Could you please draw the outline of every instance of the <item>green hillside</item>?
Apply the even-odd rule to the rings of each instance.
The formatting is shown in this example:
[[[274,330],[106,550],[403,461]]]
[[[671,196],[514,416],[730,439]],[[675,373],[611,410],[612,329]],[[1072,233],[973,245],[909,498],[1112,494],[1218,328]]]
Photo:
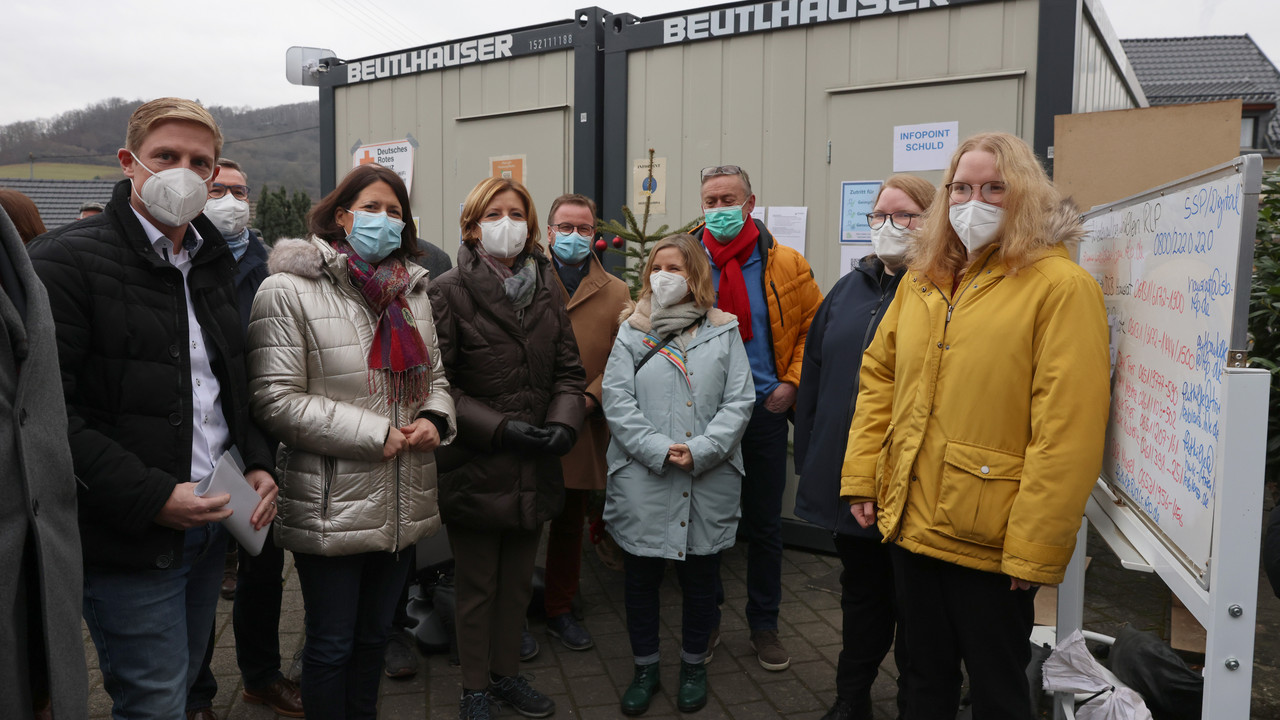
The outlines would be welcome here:
[[[129,115],[142,101],[113,98],[47,119],[22,121],[0,126],[0,177],[31,178],[30,158],[36,159],[34,178],[65,179],[121,178],[115,156],[121,145]],[[223,155],[240,162],[246,173],[256,201],[266,186],[286,188],[290,193],[300,189],[314,199],[319,198],[319,154],[318,103],[309,102],[254,109],[217,106],[209,107],[224,136]]]
[[[118,179],[123,177],[118,167],[65,163],[54,163],[42,162],[31,165],[26,163],[18,164],[0,165],[0,178],[23,178],[69,180],[91,180],[96,179],[109,180]]]

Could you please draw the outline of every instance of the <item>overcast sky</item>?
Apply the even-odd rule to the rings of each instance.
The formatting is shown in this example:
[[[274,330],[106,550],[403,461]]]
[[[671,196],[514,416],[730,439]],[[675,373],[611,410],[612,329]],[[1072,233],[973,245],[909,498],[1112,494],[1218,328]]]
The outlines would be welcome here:
[[[198,99],[209,105],[261,107],[317,99],[317,90],[289,85],[284,76],[284,52],[293,45],[329,48],[340,58],[353,58],[494,31],[571,18],[575,8],[589,6],[592,0],[475,0],[468,2],[437,0],[272,0],[193,3],[162,0],[12,0],[4,12],[5,38],[0,44],[3,73],[0,124],[50,117],[111,97],[143,99],[172,95]],[[1103,0],[1104,8],[1121,38],[1250,33],[1273,62],[1280,62],[1280,0]],[[643,17],[715,3],[711,0],[596,0],[602,8]]]

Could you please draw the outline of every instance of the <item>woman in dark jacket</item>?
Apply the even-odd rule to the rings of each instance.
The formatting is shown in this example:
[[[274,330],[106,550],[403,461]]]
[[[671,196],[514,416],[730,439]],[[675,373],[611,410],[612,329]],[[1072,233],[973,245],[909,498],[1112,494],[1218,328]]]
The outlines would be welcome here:
[[[457,409],[458,442],[440,454],[439,503],[456,562],[457,628],[463,683],[461,718],[490,718],[489,699],[505,702],[529,718],[552,715],[556,705],[518,675],[521,626],[530,599],[532,572],[542,524],[562,511],[564,491],[559,457],[570,451],[584,416],[585,376],[553,267],[539,245],[539,227],[531,196],[521,184],[501,178],[486,178],[467,196],[460,221],[463,237],[456,267],[437,279],[429,291],[446,372]]]
[[[896,174],[885,180],[867,220],[873,232],[873,255],[863,258],[856,268],[838,281],[817,311],[808,334],[797,401],[794,437],[795,465],[801,475],[796,498],[796,515],[831,531],[842,562],[843,645],[837,666],[837,700],[823,720],[871,719],[871,690],[878,668],[894,639],[895,619],[892,570],[888,552],[876,527],[864,529],[854,520],[840,494],[841,469],[853,414],[861,356],[871,341],[901,278],[909,235],[931,203],[936,189],[922,178]],[[906,660],[902,642],[895,645],[895,660],[899,669],[899,707],[903,698],[902,673]]]

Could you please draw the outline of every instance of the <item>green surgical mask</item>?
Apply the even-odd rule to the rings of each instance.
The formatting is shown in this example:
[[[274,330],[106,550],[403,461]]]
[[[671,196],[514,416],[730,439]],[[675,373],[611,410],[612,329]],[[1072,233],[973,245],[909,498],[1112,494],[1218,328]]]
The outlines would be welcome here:
[[[706,226],[716,240],[721,243],[728,243],[738,236],[745,222],[745,217],[742,211],[744,205],[738,205],[703,210]]]

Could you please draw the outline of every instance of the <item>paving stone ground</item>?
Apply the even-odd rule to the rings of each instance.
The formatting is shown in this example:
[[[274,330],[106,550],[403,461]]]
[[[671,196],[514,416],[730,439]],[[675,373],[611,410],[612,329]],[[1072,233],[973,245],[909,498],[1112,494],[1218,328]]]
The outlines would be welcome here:
[[[722,641],[709,668],[711,697],[706,708],[691,717],[702,718],[818,720],[834,698],[835,666],[841,643],[839,597],[833,590],[840,562],[836,558],[794,549],[785,550],[780,637],[792,656],[792,668],[782,672],[763,671],[750,651],[745,620],[745,546],[726,551],[721,568],[727,597],[723,612]],[[603,567],[588,544],[582,566],[582,598],[585,622],[597,641],[593,650],[572,653],[547,635],[540,621],[531,626],[543,649],[537,658],[523,666],[533,685],[557,701],[557,717],[590,720],[622,717],[616,706],[633,670],[625,627],[621,574]],[[1093,559],[1086,576],[1085,628],[1112,635],[1125,623],[1168,637],[1170,594],[1156,576],[1121,569],[1117,559],[1092,532],[1089,547]],[[412,680],[382,680],[379,719],[456,719],[461,676],[442,653],[423,657],[419,673]],[[1260,574],[1252,718],[1280,718],[1280,603]],[[219,601],[213,669],[220,685],[214,708],[220,717],[229,720],[269,720],[276,715],[263,707],[245,704],[235,660],[230,601]],[[674,705],[679,646],[679,595],[671,571],[663,592],[662,690],[645,717],[654,720],[681,718]],[[286,584],[280,632],[285,664],[302,643],[303,603],[291,560],[286,567]],[[896,670],[891,657],[886,659],[873,693],[876,720],[895,719]],[[85,644],[90,670],[90,718],[110,718],[110,701],[104,691],[95,653],[86,630]],[[520,717],[507,708],[497,717]]]

